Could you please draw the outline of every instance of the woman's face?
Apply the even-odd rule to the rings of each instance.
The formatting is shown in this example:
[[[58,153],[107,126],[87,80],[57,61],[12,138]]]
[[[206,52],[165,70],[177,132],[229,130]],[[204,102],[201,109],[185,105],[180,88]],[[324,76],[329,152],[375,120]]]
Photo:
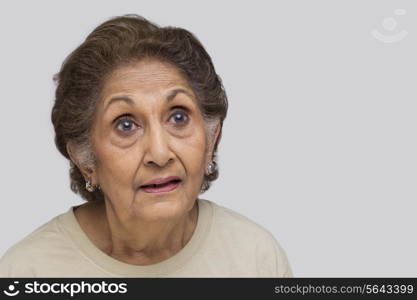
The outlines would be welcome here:
[[[129,66],[119,68],[107,79],[103,89],[102,97],[98,105],[92,131],[92,143],[97,162],[93,175],[93,183],[100,185],[106,199],[119,219],[127,220],[140,219],[150,221],[179,217],[191,210],[199,193],[207,163],[211,160],[212,144],[206,146],[206,135],[203,118],[193,91],[177,69],[170,64],[148,59]],[[177,176],[182,180],[175,189],[168,191],[156,192],[154,190],[141,187],[153,179]],[[176,187],[173,183],[170,188]]]

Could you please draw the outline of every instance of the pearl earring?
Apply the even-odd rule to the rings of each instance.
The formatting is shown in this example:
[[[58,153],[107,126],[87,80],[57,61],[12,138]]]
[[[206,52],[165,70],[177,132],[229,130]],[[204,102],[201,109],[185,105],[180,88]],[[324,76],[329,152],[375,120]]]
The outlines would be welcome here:
[[[86,190],[90,192],[94,192],[95,191],[95,187],[93,186],[89,180],[87,180],[86,183]]]
[[[217,162],[213,161],[209,163],[208,162],[207,169],[207,175],[211,175],[212,174],[216,171],[216,163]]]

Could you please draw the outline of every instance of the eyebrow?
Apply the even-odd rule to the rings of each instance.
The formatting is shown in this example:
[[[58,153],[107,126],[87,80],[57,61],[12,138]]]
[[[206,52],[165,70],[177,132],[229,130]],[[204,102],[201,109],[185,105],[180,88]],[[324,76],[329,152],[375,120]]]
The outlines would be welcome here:
[[[122,101],[130,105],[130,106],[134,106],[135,102],[130,98],[126,96],[118,96],[111,98],[111,99],[108,103],[105,108],[105,112],[111,104],[117,102]],[[186,90],[181,88],[177,88],[170,91],[166,97],[167,102],[169,102],[173,100],[177,94],[182,93],[186,94],[188,96],[192,99],[193,99],[193,95],[189,92]]]

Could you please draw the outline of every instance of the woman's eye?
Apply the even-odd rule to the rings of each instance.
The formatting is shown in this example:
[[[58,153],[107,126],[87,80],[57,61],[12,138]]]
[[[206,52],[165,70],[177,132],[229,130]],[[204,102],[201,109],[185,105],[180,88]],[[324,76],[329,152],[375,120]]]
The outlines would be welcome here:
[[[120,131],[125,132],[129,132],[133,130],[135,125],[135,124],[132,120],[128,119],[120,119],[117,123],[117,124],[116,128]]]
[[[179,111],[171,115],[170,120],[174,120],[172,121],[177,125],[182,125],[186,123],[187,123],[188,119],[187,113]]]

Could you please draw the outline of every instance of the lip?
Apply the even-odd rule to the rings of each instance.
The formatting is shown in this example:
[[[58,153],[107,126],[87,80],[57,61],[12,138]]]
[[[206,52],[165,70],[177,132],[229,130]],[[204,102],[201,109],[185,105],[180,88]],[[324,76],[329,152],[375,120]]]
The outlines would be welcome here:
[[[173,182],[163,186],[155,187],[149,186],[145,187],[141,187],[141,190],[144,192],[154,194],[164,194],[173,191],[179,187],[182,183],[182,181],[178,181],[180,182]]]
[[[180,177],[176,176],[168,176],[170,177],[161,178],[157,178],[150,181],[140,186],[140,188],[141,188],[146,185],[157,184],[163,184],[173,180],[181,180]]]

